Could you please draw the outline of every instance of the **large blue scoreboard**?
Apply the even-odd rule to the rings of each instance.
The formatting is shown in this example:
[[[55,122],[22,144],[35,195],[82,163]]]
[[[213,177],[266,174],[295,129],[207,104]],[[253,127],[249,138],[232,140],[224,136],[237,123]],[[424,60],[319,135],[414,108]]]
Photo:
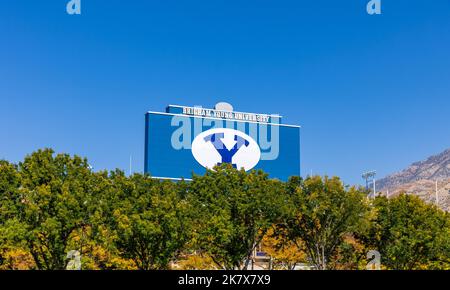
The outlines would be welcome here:
[[[213,168],[216,164],[229,163],[236,168],[248,171],[255,169],[261,169],[269,174],[270,178],[275,178],[285,181],[291,176],[300,176],[300,126],[281,124],[281,116],[273,115],[236,112],[228,103],[218,103],[214,109],[169,105],[164,112],[147,112],[145,118],[145,172],[155,178],[179,180],[184,179],[189,180],[193,174],[204,174],[207,168]]]

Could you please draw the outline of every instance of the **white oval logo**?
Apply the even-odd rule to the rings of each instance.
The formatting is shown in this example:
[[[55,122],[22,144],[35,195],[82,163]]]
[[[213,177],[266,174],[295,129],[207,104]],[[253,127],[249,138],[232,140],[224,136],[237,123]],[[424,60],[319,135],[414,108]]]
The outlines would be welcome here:
[[[192,153],[194,157],[203,167],[211,169],[215,166],[224,163],[229,163],[238,169],[244,168],[246,172],[257,165],[261,156],[261,151],[256,141],[246,134],[240,131],[226,128],[217,128],[215,129],[211,129],[201,133],[195,138],[192,144]]]

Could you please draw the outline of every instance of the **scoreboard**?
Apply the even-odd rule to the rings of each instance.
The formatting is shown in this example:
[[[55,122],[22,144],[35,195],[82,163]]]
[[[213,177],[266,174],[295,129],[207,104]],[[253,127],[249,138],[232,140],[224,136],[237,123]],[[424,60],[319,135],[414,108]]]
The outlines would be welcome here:
[[[300,126],[281,124],[282,116],[276,115],[235,112],[230,104],[224,103],[218,103],[214,109],[169,105],[164,112],[147,112],[145,116],[145,172],[154,178],[178,180],[183,179],[189,180],[193,173],[203,175],[207,168],[211,169],[217,164],[228,163],[238,169],[243,169],[247,171],[260,169],[268,173],[271,178],[275,178],[285,181],[291,176],[300,176]]]

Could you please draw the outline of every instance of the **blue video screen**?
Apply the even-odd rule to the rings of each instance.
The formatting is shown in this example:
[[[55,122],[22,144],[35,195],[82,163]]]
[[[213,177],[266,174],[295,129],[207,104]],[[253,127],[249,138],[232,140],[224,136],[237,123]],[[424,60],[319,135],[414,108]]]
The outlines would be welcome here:
[[[207,169],[221,163],[232,163],[234,167],[239,169],[243,168],[247,171],[260,169],[269,174],[270,178],[275,178],[285,181],[291,176],[300,176],[300,127],[282,124],[248,122],[213,118],[204,118],[179,114],[148,112],[145,119],[145,172],[156,178],[181,179],[190,179],[193,174],[203,175]]]

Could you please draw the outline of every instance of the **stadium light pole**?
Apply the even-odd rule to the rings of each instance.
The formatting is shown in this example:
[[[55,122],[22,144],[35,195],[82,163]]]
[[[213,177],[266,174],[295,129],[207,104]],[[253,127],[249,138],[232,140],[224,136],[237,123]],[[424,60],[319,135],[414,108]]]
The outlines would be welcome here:
[[[369,181],[372,181],[373,183],[373,197],[375,198],[376,191],[376,187],[375,178],[376,172],[374,169],[373,171],[369,171],[362,174],[362,178],[366,181],[366,189],[369,190]]]

